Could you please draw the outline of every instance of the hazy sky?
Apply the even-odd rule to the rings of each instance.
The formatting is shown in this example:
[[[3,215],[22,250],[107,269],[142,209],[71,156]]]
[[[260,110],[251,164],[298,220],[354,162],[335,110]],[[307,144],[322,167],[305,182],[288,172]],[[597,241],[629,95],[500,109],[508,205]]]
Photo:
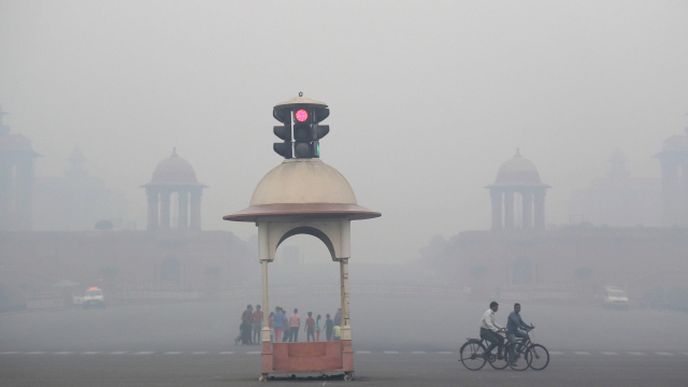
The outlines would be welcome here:
[[[632,176],[659,176],[658,162],[653,158],[665,137],[681,133],[688,120],[688,1],[338,1],[0,1],[0,102],[14,131],[29,136],[40,155],[37,176],[61,175],[72,148],[79,145],[88,160],[89,171],[129,198],[130,216],[145,228],[145,196],[140,186],[148,181],[156,164],[175,148],[195,167],[199,179],[211,187],[204,193],[204,228],[230,230],[245,238],[256,232],[253,224],[222,222],[220,216],[246,207],[256,183],[282,159],[272,151],[272,106],[303,91],[307,97],[324,101],[330,105],[330,133],[321,143],[323,160],[338,169],[349,179],[362,205],[383,212],[383,218],[354,224],[353,259],[384,260],[411,259],[430,237],[489,227],[489,198],[484,186],[492,182],[501,163],[511,157],[517,148],[538,166],[543,181],[553,186],[547,198],[548,223],[567,223],[569,193],[605,173],[609,156],[617,146],[626,154]]]

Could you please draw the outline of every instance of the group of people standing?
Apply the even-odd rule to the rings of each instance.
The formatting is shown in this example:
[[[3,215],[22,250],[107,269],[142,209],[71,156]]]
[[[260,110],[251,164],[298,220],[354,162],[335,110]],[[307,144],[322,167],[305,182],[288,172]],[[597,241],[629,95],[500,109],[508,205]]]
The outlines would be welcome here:
[[[271,340],[275,342],[298,342],[302,324],[298,309],[294,308],[292,314],[287,317],[287,313],[282,307],[278,306],[269,314],[268,323],[271,330]],[[342,312],[340,307],[332,318],[329,313],[323,318],[319,313],[314,317],[311,311],[307,312],[307,316],[304,322],[303,327],[307,342],[320,341],[321,335],[324,331],[324,338],[328,341],[340,339],[342,320]],[[263,311],[260,305],[256,305],[255,310],[252,305],[248,305],[241,317],[240,334],[235,340],[235,344],[247,345],[260,343],[260,334],[263,323]]]

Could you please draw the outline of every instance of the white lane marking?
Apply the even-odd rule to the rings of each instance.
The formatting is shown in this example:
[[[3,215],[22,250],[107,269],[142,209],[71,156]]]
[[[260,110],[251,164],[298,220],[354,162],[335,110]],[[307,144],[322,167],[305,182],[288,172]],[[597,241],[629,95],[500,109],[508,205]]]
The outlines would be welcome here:
[[[388,355],[391,354],[399,354],[399,351],[383,351],[383,353]]]
[[[246,354],[252,355],[256,355],[261,354],[261,351],[247,351]]]
[[[674,354],[669,352],[663,352],[659,351],[661,352],[656,352],[654,353],[660,356],[674,356]]]
[[[218,353],[221,355],[231,355],[235,353],[232,351],[223,351]]]
[[[447,355],[454,354],[453,352],[449,351],[438,351],[435,353],[439,354],[443,354]]]
[[[359,351],[355,351],[356,354],[371,354],[371,351],[365,350],[361,350]]]
[[[427,352],[425,351],[413,351],[410,353],[415,354],[427,354]]]
[[[53,352],[54,355],[69,355],[73,353],[74,352],[68,351],[59,351],[57,352]]]
[[[601,353],[601,354],[609,356],[615,356],[619,354],[616,352],[604,351],[602,352]]]
[[[152,351],[138,351],[140,352],[131,353],[134,355],[150,355],[156,353]]]
[[[191,353],[193,354],[191,355],[205,355],[209,353],[206,351],[196,351]]]
[[[579,355],[591,355],[591,353],[586,351],[574,351],[574,354]]]
[[[44,351],[29,351],[31,352],[26,352],[27,355],[41,355],[47,353]]]
[[[549,354],[552,355],[563,355],[563,352],[559,351],[549,351]]]
[[[94,355],[99,354],[102,352],[98,351],[85,351],[80,353],[83,355]]]
[[[682,352],[682,354],[688,356],[688,352]]]
[[[645,356],[645,353],[643,352],[628,352],[628,354],[636,356]]]
[[[164,355],[179,355],[183,352],[175,351],[167,351],[169,352],[164,352]]]
[[[12,355],[17,354],[20,352],[14,351],[7,351],[5,352],[0,352],[0,355]]]
[[[127,351],[112,351],[110,352],[109,353],[109,354],[116,355],[120,355],[128,353]]]

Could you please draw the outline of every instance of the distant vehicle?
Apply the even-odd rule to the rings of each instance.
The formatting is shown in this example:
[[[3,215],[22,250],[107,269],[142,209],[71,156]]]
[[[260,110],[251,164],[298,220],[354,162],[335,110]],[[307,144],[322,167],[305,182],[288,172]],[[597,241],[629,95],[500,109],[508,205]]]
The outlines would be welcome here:
[[[87,289],[84,296],[83,296],[81,304],[84,309],[93,308],[105,308],[105,299],[102,290],[99,288],[94,286]]]
[[[622,288],[614,286],[605,286],[603,296],[603,307],[611,309],[628,309],[629,305],[629,299],[626,293]]]

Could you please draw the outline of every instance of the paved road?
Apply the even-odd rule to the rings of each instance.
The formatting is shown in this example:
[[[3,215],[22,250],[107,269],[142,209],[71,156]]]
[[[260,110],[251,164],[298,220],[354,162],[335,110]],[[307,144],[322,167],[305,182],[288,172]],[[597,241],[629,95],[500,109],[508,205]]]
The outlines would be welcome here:
[[[485,305],[457,304],[455,309],[448,310],[422,299],[387,297],[360,301],[354,315],[354,339],[357,385],[376,386],[638,386],[688,386],[688,334],[674,327],[688,325],[688,313],[643,311],[611,312],[592,308],[542,305],[529,305],[529,315],[541,323],[536,331],[536,341],[545,343],[552,352],[552,365],[543,372],[496,371],[488,368],[477,372],[470,372],[459,365],[454,350],[474,328]],[[118,306],[101,310],[79,310],[37,311],[0,314],[0,386],[255,386],[259,363],[258,348],[235,346],[232,341],[238,329],[238,315],[245,301],[154,305]],[[276,383],[293,385],[343,383],[335,380],[283,381]],[[439,329],[427,330],[427,316],[441,316]],[[311,304],[314,310],[327,310],[325,306]],[[447,331],[454,337],[447,340]]]
[[[531,371],[519,372],[508,370],[497,371],[488,367],[476,372],[465,370],[456,360],[456,354],[428,351],[360,350],[356,355],[356,379],[353,385],[370,386],[517,386],[625,386],[685,386],[688,382],[688,354],[683,353],[564,351],[555,351],[550,367],[540,372]],[[84,386],[93,387],[126,386],[258,386],[259,355],[254,351],[161,351],[132,350],[128,351],[53,351],[37,351],[0,354],[0,385],[5,386]],[[314,385],[345,384],[342,380],[325,379],[272,380],[271,385]]]

